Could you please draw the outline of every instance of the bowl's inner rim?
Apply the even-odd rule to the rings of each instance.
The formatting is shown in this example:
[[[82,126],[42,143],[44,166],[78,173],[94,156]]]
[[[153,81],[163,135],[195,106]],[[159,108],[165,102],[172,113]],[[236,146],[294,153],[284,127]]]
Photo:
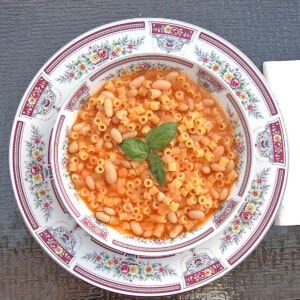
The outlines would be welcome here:
[[[81,80],[78,86],[82,86],[82,84],[87,84],[92,92],[93,86],[97,86],[94,92],[100,88],[99,82],[103,82],[106,81],[104,75],[109,73],[112,70],[130,63],[143,60],[148,61],[161,61],[165,63],[172,63],[180,65],[184,65],[192,70],[195,66],[199,70],[204,70],[221,85],[227,93],[229,99],[232,105],[234,102],[235,109],[238,111],[239,121],[243,123],[243,130],[251,128],[245,113],[234,92],[212,71],[206,67],[188,59],[174,55],[170,55],[147,53],[142,54],[135,54],[128,57],[116,59],[115,60],[96,70],[87,77]],[[66,115],[65,121],[75,119],[77,111],[70,112],[65,110],[66,106],[60,112]],[[199,235],[199,231],[204,228],[198,228],[193,231],[186,234],[186,239]],[[81,204],[80,209],[86,208],[87,211],[83,211],[92,215],[93,215],[86,205],[76,193],[76,199],[78,196],[79,203]],[[253,152],[252,150],[247,153],[248,161],[253,161],[252,158]],[[220,104],[226,113],[225,109],[215,92],[211,94],[218,100]],[[248,134],[249,137],[247,146],[253,145],[252,136]],[[116,230],[102,223],[95,219],[96,224],[104,225],[115,232]],[[68,103],[72,98],[78,89],[73,89],[75,90],[65,103]],[[251,163],[247,171],[250,179],[250,173],[253,168]],[[195,72],[186,74],[194,80],[198,77],[190,75],[195,73]],[[247,180],[247,182],[243,184],[244,188],[248,185],[250,180]],[[76,217],[77,221],[81,222],[83,219]],[[204,224],[208,224],[211,222],[212,218],[211,219]],[[134,239],[137,243],[140,239],[140,238]],[[182,242],[178,238],[178,242]],[[171,244],[175,244],[173,240]],[[143,240],[143,245],[146,243]],[[157,246],[162,248],[162,245]],[[67,126],[66,124],[62,126]]]

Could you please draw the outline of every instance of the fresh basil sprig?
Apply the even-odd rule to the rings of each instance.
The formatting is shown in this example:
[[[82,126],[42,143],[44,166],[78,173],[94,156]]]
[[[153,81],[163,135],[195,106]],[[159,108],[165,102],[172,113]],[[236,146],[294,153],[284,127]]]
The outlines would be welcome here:
[[[149,153],[149,146],[143,141],[139,139],[135,138],[129,138],[125,140],[124,140],[120,147],[121,147],[122,150],[128,157],[129,158],[136,161],[140,161],[145,159],[148,157]]]
[[[154,128],[146,134],[146,144],[148,145],[150,149],[156,150],[160,150],[162,149],[169,144],[174,137],[176,133],[177,129],[177,123],[175,122],[167,122],[169,123],[164,123],[159,126]]]
[[[149,164],[150,170],[155,180],[157,181],[160,186],[163,186],[165,183],[166,173],[166,169],[164,163],[157,153],[152,151],[149,154]]]
[[[178,124],[175,122],[167,122],[169,123],[164,123],[159,126],[154,128],[147,133],[145,141],[135,138],[130,138],[126,139],[122,142],[120,146],[122,151],[131,159],[136,161],[140,161],[149,158],[149,167],[152,174],[154,178],[158,183],[162,187],[165,183],[166,173],[166,169],[164,163],[156,151],[160,150],[169,144],[174,137],[177,131]]]

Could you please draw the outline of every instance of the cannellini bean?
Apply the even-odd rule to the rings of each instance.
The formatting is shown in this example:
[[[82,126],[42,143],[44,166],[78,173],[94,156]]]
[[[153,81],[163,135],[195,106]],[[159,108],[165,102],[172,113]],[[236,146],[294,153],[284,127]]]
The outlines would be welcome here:
[[[160,79],[155,81],[152,84],[152,88],[155,89],[163,90],[167,90],[171,88],[171,83],[167,80]]]
[[[135,130],[133,131],[126,132],[122,134],[122,139],[124,140],[128,138],[132,138],[137,136],[137,131]]]
[[[188,212],[189,217],[192,219],[198,219],[196,220],[203,218],[205,215],[203,211],[199,210],[192,210]]]
[[[170,238],[174,238],[178,236],[183,229],[183,226],[179,224],[177,225],[170,230],[169,234]]]
[[[214,100],[209,98],[205,99],[203,99],[203,105],[206,106],[213,106],[214,104]]]
[[[119,130],[115,128],[114,127],[111,131],[111,136],[112,138],[115,142],[120,144],[121,142],[122,144],[123,138]]]
[[[104,103],[104,112],[107,117],[112,117],[113,113],[112,104],[112,99],[108,98],[105,98]]]
[[[145,76],[139,76],[135,78],[129,83],[129,87],[132,88],[136,88],[140,87],[143,81],[145,80]]]
[[[235,165],[235,164],[233,160],[229,160],[229,161],[226,167],[226,172],[229,172],[234,169]]]
[[[219,194],[214,188],[210,188],[210,195],[211,195],[213,199],[219,199]]]
[[[127,93],[127,97],[135,97],[136,96],[138,92],[136,88],[131,88]]]
[[[135,235],[140,236],[143,234],[143,230],[140,224],[141,223],[139,223],[136,221],[132,220],[130,223],[131,230],[133,231]]]
[[[76,141],[72,141],[69,146],[68,149],[69,152],[72,153],[76,153],[78,150],[78,143]]]
[[[221,192],[219,194],[219,199],[222,201],[226,199],[228,195],[229,192],[227,188],[223,188]]]
[[[153,99],[160,97],[162,93],[159,89],[149,89],[149,96],[152,100]]]
[[[95,190],[95,183],[92,177],[91,176],[87,176],[85,179],[86,184],[88,187],[89,188],[92,190]]]
[[[174,71],[169,72],[166,76],[165,75],[166,80],[171,81],[173,81],[178,77],[179,73],[180,72]]]
[[[117,180],[117,172],[114,165],[109,161],[107,161],[104,166],[104,168],[105,178],[108,183],[111,184],[115,183]]]
[[[87,125],[85,122],[80,122],[82,123],[78,123],[74,125],[73,124],[72,130],[77,132],[83,130],[81,129]]]
[[[132,164],[128,161],[122,160],[121,165],[122,163],[122,166],[128,169],[132,168]]]
[[[103,209],[106,214],[112,216],[116,215],[116,213],[115,209],[114,209],[110,207],[104,207],[104,209]]]
[[[205,166],[202,168],[202,172],[206,174],[208,174],[212,171],[211,170],[208,166]]]
[[[161,191],[157,193],[157,197],[156,195],[158,201],[163,201],[163,199],[167,196],[162,192]]]
[[[96,218],[102,222],[106,223],[110,222],[110,218],[111,218],[110,216],[101,211],[97,212],[96,213]]]
[[[170,211],[167,215],[167,217],[170,223],[175,224],[177,223],[178,219],[176,213],[174,211]]]
[[[224,146],[221,145],[219,146],[213,150],[214,158],[215,161],[218,161],[224,153]]]
[[[225,171],[225,167],[221,166],[217,163],[214,163],[210,164],[211,171],[212,170],[216,172],[223,172]]]
[[[189,108],[187,104],[183,103],[180,103],[177,107],[176,109],[179,111],[183,112],[188,110],[188,108]]]

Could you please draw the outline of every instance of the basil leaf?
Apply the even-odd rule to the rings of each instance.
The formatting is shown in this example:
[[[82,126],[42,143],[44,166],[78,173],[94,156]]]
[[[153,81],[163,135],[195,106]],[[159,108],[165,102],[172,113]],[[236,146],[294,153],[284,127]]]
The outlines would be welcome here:
[[[165,184],[166,174],[166,169],[164,163],[157,153],[151,151],[149,154],[149,164],[150,170],[154,178],[160,186],[163,186]]]
[[[131,159],[136,161],[140,161],[146,159],[148,156],[149,152],[149,148],[147,144],[141,140],[140,139],[132,138],[128,138],[123,141],[120,146],[121,150]]]
[[[160,150],[164,148],[165,146],[169,144],[174,137],[176,133],[178,125],[176,122],[167,122],[169,123],[164,123],[159,126],[154,128],[147,133],[146,138],[146,142],[151,149],[156,150]]]

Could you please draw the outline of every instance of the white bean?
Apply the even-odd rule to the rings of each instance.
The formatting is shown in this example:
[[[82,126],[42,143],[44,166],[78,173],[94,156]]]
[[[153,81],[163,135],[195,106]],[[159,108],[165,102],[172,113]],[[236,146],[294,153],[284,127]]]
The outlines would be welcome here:
[[[87,185],[89,189],[94,190],[95,188],[95,183],[92,177],[91,176],[87,176],[85,179],[86,185]]]
[[[203,211],[199,210],[192,210],[188,212],[189,217],[192,219],[198,219],[196,220],[203,218],[205,215]]]
[[[107,161],[104,166],[104,168],[105,178],[108,183],[111,184],[115,183],[117,180],[117,172],[114,165],[109,161]]]
[[[213,150],[214,157],[214,161],[219,161],[219,160],[224,153],[225,149],[223,148],[225,147],[221,145],[219,146]]]
[[[210,188],[210,195],[211,195],[213,199],[219,199],[219,195],[218,191],[213,188]]]
[[[140,236],[143,234],[143,230],[140,224],[136,221],[132,220],[130,223],[131,230],[133,231],[135,235]]]
[[[132,88],[136,88],[140,87],[143,81],[145,80],[145,76],[139,76],[135,78],[129,83],[129,87]]]
[[[122,134],[123,141],[124,140],[128,138],[133,138],[137,136],[137,131],[128,131],[130,132],[126,132]]]
[[[160,97],[162,93],[161,90],[157,89],[149,89],[149,96],[152,100],[153,99]]]
[[[226,166],[226,171],[227,173],[234,169],[235,165],[234,161],[233,160],[229,160],[229,161]]]
[[[205,166],[202,168],[202,172],[206,174],[208,174],[212,171],[211,170],[208,166]]]
[[[111,217],[103,212],[99,211],[100,212],[96,212],[96,218],[102,222],[107,223],[109,222]]]
[[[78,123],[74,125],[73,124],[72,130],[77,132],[83,130],[81,129],[87,125],[85,122],[80,122],[82,123]]]
[[[178,220],[176,213],[174,211],[170,211],[167,215],[167,217],[170,223],[176,224]]]
[[[217,163],[214,163],[210,164],[211,171],[212,170],[216,172],[223,172],[225,171],[225,167],[222,166]]]
[[[106,214],[112,216],[116,215],[116,213],[115,209],[114,209],[110,207],[104,207],[104,209],[103,209]]]
[[[180,72],[174,71],[169,72],[166,76],[165,75],[166,80],[171,81],[173,81],[178,77],[179,73]]]
[[[122,143],[123,139],[122,135],[118,129],[114,128],[111,131],[111,136],[114,141],[119,144]]]
[[[112,103],[112,99],[108,98],[105,98],[104,103],[104,112],[107,117],[112,117],[113,115]]]
[[[152,84],[152,88],[155,89],[163,90],[167,90],[171,88],[171,83],[167,80],[160,79],[155,81]]]
[[[177,107],[176,109],[179,111],[183,112],[188,110],[188,108],[189,108],[187,104],[183,103],[180,103]]]
[[[175,238],[179,235],[183,228],[183,226],[179,224],[177,225],[173,228],[170,230],[169,234],[170,238]]]
[[[219,199],[222,201],[226,199],[228,195],[228,191],[229,192],[227,188],[223,188],[219,195]]]
[[[69,152],[72,153],[76,153],[78,150],[78,143],[76,141],[72,141],[69,146],[68,149]]]
[[[135,97],[136,96],[138,92],[136,88],[131,88],[127,93],[127,97]]]

